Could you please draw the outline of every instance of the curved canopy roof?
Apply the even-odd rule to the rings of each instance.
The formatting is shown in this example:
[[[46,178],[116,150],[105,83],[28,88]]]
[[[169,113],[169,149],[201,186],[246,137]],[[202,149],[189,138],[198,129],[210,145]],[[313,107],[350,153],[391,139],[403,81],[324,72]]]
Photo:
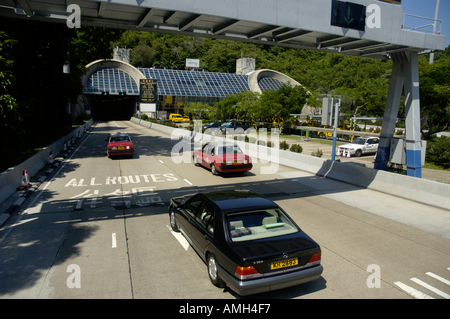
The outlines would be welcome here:
[[[250,91],[261,92],[267,90],[276,90],[284,83],[290,83],[294,85],[300,84],[284,74],[270,70],[266,70],[256,71],[247,75],[210,72],[175,70],[147,68],[136,68],[120,61],[108,60],[108,65],[99,62],[95,64],[99,67],[89,72],[84,89],[84,94],[99,94],[106,92],[113,95],[123,93],[130,95],[139,95],[139,79],[130,75],[122,66],[127,65],[128,71],[137,70],[133,73],[141,74],[148,79],[157,79],[158,83],[157,87],[158,95],[187,96],[194,96],[217,97],[221,98],[244,91]],[[254,74],[262,74],[255,78]],[[116,66],[114,62],[118,62]]]

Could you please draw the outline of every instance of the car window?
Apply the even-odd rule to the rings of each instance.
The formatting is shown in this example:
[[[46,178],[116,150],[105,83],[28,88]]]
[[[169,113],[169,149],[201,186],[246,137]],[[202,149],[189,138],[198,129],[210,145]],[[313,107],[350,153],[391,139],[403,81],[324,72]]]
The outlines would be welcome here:
[[[365,140],[358,137],[359,138],[357,138],[351,143],[354,144],[358,144],[363,145],[365,144]]]
[[[228,146],[219,147],[218,150],[218,155],[229,154],[244,154],[238,145],[226,145]]]
[[[232,213],[227,215],[227,224],[229,237],[232,242],[240,242],[244,241],[269,238],[294,233],[300,231],[289,219],[281,209],[275,208],[269,209]]]
[[[196,217],[196,219],[209,233],[213,234],[214,232],[214,216],[215,218],[214,208],[211,204],[206,201],[204,201],[200,208]]]
[[[203,148],[203,153],[206,154],[210,155],[214,155],[214,153],[215,145],[208,144],[208,145]]]
[[[203,199],[197,196],[190,199],[186,204],[185,209],[191,216],[195,218],[197,215],[199,211],[199,209],[203,201]]]
[[[121,142],[130,141],[130,140],[129,136],[111,136],[111,137],[110,141],[113,142]]]

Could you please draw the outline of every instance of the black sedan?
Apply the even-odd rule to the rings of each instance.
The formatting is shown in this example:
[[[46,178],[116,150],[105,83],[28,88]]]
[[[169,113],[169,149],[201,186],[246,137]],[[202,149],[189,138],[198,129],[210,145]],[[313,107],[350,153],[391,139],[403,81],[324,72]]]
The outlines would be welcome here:
[[[228,190],[200,193],[171,199],[169,208],[170,224],[173,231],[181,231],[191,245],[203,259],[206,263],[210,280],[216,286],[222,288],[226,286],[230,288],[240,295],[254,294],[288,287],[311,281],[319,278],[323,271],[320,246],[298,227],[295,223],[277,204],[261,195],[249,190]]]

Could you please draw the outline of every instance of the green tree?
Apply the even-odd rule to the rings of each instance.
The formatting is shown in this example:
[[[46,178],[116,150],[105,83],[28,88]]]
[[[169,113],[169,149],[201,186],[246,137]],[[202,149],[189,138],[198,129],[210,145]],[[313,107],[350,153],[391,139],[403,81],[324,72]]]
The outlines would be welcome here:
[[[212,120],[216,112],[215,113],[215,108],[206,103],[198,102],[191,102],[186,106],[184,108],[184,113],[192,116],[192,118],[196,119],[200,119],[202,118]]]
[[[0,51],[3,55],[0,55],[0,136],[7,137],[2,139],[3,148],[10,151],[2,153],[0,165],[0,172],[2,172],[10,166],[16,160],[16,155],[13,150],[23,147],[24,137],[24,131],[22,127],[22,118],[18,109],[18,104],[16,99],[11,95],[12,83],[14,79],[12,68],[14,62],[7,52],[18,42],[9,38],[9,36],[4,32],[0,30]]]
[[[264,91],[261,97],[261,103],[268,112],[270,108],[274,109],[268,114],[273,122],[273,120],[280,122],[287,120],[290,116],[290,114],[297,114],[301,113],[302,109],[306,102],[308,98],[309,94],[305,88],[301,86],[292,86],[288,84],[284,84],[277,90],[268,90]]]
[[[156,53],[152,48],[145,44],[140,44],[134,48],[131,52],[130,63],[136,67],[148,68],[153,66],[155,61]]]
[[[421,59],[419,71],[420,87],[421,116],[423,121],[422,128],[422,135],[424,139],[428,139],[434,134],[438,132],[447,130],[450,125],[450,58],[445,57],[436,61],[431,65]]]

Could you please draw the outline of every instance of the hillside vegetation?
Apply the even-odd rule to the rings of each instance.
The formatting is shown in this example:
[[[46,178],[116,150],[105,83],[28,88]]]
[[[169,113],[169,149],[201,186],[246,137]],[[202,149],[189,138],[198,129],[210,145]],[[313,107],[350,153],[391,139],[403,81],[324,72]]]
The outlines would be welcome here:
[[[242,56],[256,58],[256,69],[271,69],[284,73],[302,84],[310,91],[316,94],[331,94],[342,95],[342,111],[349,114],[383,117],[391,73],[392,61],[387,61],[328,53],[253,44],[242,42],[134,31],[125,31],[115,45],[122,47],[132,48],[131,63],[137,67],[163,66],[169,69],[184,69],[186,58],[200,59],[200,68],[212,72],[236,73],[236,60]],[[429,130],[429,136],[437,131],[447,130],[450,122],[450,46],[443,52],[436,53],[434,65],[428,65],[428,55],[420,55],[421,106],[423,129]],[[403,98],[398,117],[405,118]]]

